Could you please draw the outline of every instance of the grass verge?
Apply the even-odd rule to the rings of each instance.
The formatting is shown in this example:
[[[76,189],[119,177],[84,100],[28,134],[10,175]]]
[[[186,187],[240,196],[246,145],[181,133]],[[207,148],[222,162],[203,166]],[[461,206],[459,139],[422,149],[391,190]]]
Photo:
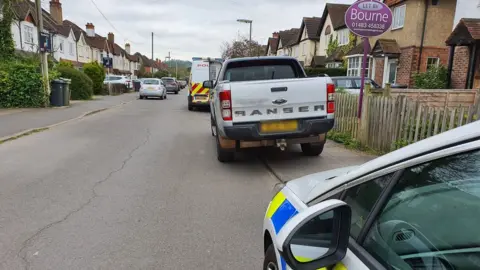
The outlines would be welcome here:
[[[384,154],[379,151],[375,150],[360,143],[360,141],[359,141],[354,138],[349,134],[335,131],[331,131],[327,133],[327,139],[331,140],[338,143],[342,144],[348,149],[360,151],[365,152],[369,154],[376,155],[380,155]]]

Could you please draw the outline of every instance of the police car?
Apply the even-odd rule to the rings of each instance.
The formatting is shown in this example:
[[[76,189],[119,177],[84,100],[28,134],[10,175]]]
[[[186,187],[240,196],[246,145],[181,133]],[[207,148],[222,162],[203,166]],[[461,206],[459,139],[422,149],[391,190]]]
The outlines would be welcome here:
[[[276,186],[274,196],[268,207],[264,221],[264,248],[265,256],[263,269],[330,269],[341,270],[350,269],[480,269],[480,235],[479,231],[480,217],[480,120],[408,146],[361,165],[313,174]]]

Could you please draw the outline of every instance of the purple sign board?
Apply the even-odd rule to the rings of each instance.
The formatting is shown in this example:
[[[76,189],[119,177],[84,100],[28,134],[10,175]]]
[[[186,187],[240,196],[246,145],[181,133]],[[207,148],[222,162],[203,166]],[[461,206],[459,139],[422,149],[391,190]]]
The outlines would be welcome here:
[[[351,5],[345,14],[345,21],[346,25],[355,35],[363,37],[372,37],[380,35],[387,31],[390,27],[392,23],[392,13],[389,7],[383,3],[375,0],[360,0]]]

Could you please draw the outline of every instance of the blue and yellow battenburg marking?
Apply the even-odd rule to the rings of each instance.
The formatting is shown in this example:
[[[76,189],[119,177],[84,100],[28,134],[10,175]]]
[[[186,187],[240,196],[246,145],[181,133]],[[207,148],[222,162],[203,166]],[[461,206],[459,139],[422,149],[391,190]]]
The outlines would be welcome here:
[[[279,232],[289,219],[299,213],[294,206],[290,202],[283,193],[284,192],[279,192],[273,199],[270,204],[266,214],[266,217],[270,218],[273,224],[276,234],[280,233]]]

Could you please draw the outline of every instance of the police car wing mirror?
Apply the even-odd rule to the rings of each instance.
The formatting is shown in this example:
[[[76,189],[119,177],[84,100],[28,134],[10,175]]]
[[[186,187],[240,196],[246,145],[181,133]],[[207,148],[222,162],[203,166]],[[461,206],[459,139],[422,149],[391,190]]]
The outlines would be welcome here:
[[[345,256],[348,246],[351,217],[351,209],[345,202],[335,199],[331,199],[312,206],[304,210],[290,219],[279,232],[277,236],[276,243],[280,253],[288,265],[293,269],[301,270],[306,269],[318,269],[339,263]]]
[[[213,88],[213,81],[209,80],[208,81],[204,81],[203,84],[203,88]]]

